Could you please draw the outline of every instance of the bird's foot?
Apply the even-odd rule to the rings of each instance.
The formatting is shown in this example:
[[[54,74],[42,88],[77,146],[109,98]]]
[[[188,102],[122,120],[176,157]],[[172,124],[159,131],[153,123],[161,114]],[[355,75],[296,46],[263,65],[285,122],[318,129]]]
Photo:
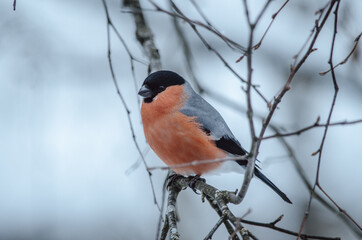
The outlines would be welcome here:
[[[167,186],[168,189],[170,186],[175,184],[175,181],[181,178],[186,178],[183,176],[175,173],[168,176],[168,182],[166,186]]]
[[[196,189],[195,190],[195,185],[197,181],[202,180],[200,181],[206,182],[206,180],[205,179],[200,177],[200,175],[196,175],[194,176],[189,176],[188,179],[190,180],[188,184],[189,187],[197,194],[201,194],[199,193],[198,193]]]

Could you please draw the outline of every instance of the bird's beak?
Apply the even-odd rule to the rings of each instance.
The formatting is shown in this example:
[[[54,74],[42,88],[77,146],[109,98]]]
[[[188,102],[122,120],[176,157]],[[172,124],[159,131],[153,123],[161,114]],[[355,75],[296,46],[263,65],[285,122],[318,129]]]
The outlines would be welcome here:
[[[138,95],[142,96],[144,98],[151,98],[153,94],[151,89],[149,89],[147,85],[143,85],[140,89],[138,93]]]

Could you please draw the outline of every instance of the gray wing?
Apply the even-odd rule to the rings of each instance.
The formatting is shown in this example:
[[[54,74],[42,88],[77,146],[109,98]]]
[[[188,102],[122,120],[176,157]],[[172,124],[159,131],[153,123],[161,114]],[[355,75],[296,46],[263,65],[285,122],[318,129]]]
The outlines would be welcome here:
[[[247,152],[240,144],[237,140],[232,133],[224,120],[217,110],[213,107],[194,91],[188,83],[186,83],[184,88],[187,93],[189,97],[184,107],[180,111],[184,114],[188,116],[196,117],[196,119],[201,125],[203,130],[212,137],[215,142],[216,146],[225,151],[232,154],[239,155],[245,155]]]
[[[220,114],[207,102],[203,98],[193,91],[193,90],[187,82],[185,85],[185,89],[190,96],[185,105],[181,110],[182,113],[188,116],[192,117],[196,116],[197,120],[201,125],[204,131],[211,136],[214,140],[217,147],[229,153],[237,155],[244,155],[248,153],[240,144],[236,139],[228,127],[226,123]],[[286,195],[277,187],[264,175],[261,172],[256,164],[254,172],[255,176],[259,178],[271,188],[284,200],[289,203],[292,203]],[[240,165],[244,167],[247,165],[247,160],[237,160],[236,162]]]

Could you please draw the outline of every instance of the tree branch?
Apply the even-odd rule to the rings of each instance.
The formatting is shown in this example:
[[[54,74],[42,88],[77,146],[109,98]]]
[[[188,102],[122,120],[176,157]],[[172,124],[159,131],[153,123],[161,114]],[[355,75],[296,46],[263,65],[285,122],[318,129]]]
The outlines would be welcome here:
[[[282,220],[283,215],[281,215],[281,216],[272,222],[268,223],[264,223],[247,220],[241,219],[240,221],[243,223],[251,225],[263,227],[272,229],[286,234],[294,236],[298,236],[298,233],[282,228],[275,226],[276,224],[277,223]],[[312,235],[302,234],[299,236],[303,239],[310,239],[329,240],[339,240],[342,238],[336,237],[328,237]]]
[[[136,26],[136,37],[139,42],[143,47],[145,53],[149,60],[148,74],[162,69],[161,63],[160,56],[159,52],[154,43],[153,36],[152,32],[145,20],[139,0],[123,0],[123,6],[128,7],[137,10],[132,12]]]
[[[238,239],[238,236],[234,233],[239,232],[243,240],[245,240],[250,238],[257,239],[253,234],[239,223],[243,223],[263,227],[270,228],[283,233],[294,236],[298,236],[298,233],[276,226],[276,224],[282,220],[283,215],[269,223],[265,223],[250,221],[235,217],[228,207],[228,203],[232,203],[232,198],[235,197],[235,192],[221,191],[214,187],[206,183],[204,179],[199,179],[194,182],[194,188],[202,193],[202,196],[206,197],[212,207],[220,217],[217,223],[206,237],[212,236],[221,224],[223,222],[227,228],[232,239]],[[173,226],[175,230],[173,232],[175,237],[179,237],[175,220],[175,213],[174,208],[177,196],[180,191],[187,188],[192,178],[179,176],[171,181],[169,184],[169,190],[171,197],[169,197],[167,214],[169,219],[165,221],[162,235],[164,235],[164,229]],[[312,239],[335,240],[341,239],[336,237],[329,237],[301,234],[300,236],[304,239]],[[230,222],[234,227],[234,231],[232,226],[228,225],[227,222]],[[172,220],[174,225],[169,224]]]
[[[246,80],[237,73],[223,57],[217,50],[210,45],[197,29],[195,24],[191,22],[188,22],[186,21],[191,27],[196,34],[208,50],[209,50],[215,53],[216,55],[222,62],[225,66],[225,67],[229,69],[230,72],[234,74],[234,76],[238,78],[241,82],[246,83],[247,83],[247,80]],[[256,92],[264,101],[267,105],[268,103],[268,101],[263,95],[257,87],[256,85],[252,85],[252,87]],[[172,0],[171,1],[173,9],[179,14],[175,16],[185,16],[181,11],[175,4]]]
[[[111,48],[110,27],[114,30],[118,37],[121,41],[130,57],[132,62],[133,57],[123,39],[117,30],[114,26],[111,20],[106,2],[106,0],[102,0],[103,5],[105,12],[107,20],[107,53],[109,66],[113,82],[116,89],[118,95],[127,114],[127,117],[133,140],[135,146],[142,159],[144,165],[148,173],[149,178],[153,196],[154,203],[158,208],[160,212],[162,210],[158,204],[154,188],[153,182],[151,176],[151,172],[147,170],[148,166],[144,158],[141,150],[137,142],[132,122],[130,115],[131,113],[120,91],[116,77],[113,69],[113,65],[111,55]]]
[[[257,151],[255,152],[258,152],[261,143],[260,139],[262,139],[264,135],[266,130],[269,125],[272,118],[276,109],[286,93],[291,89],[290,85],[296,74],[301,67],[309,56],[314,50],[314,45],[329,16],[332,9],[336,1],[332,1],[323,19],[322,20],[321,24],[319,24],[320,19],[318,18],[315,23],[315,32],[311,42],[306,52],[299,62],[295,62],[291,67],[291,72],[288,78],[281,91],[275,98],[273,103],[270,107],[269,113],[268,114],[265,120],[263,121],[262,128],[259,135],[259,140],[257,144]]]
[[[344,60],[343,60],[333,67],[333,69],[337,68],[337,67],[346,63],[353,54],[357,48],[359,41],[361,37],[362,33],[361,33],[355,38],[354,43],[354,44],[350,52]],[[332,70],[330,69],[328,70],[320,73],[318,73],[322,76],[326,74]]]
[[[334,88],[334,93],[333,98],[327,120],[324,133],[321,142],[319,149],[312,155],[318,154],[318,160],[316,174],[315,181],[314,185],[310,194],[308,205],[303,218],[300,228],[299,234],[297,239],[300,239],[301,233],[308,218],[311,206],[313,195],[317,186],[332,202],[339,210],[341,212],[346,215],[348,219],[354,223],[362,231],[361,225],[360,227],[355,220],[344,210],[337,205],[335,201],[324,191],[319,182],[319,177],[320,169],[322,158],[323,149],[330,122],[336,101],[339,90],[339,88],[335,74],[334,69],[333,60],[333,56],[335,44],[335,40],[337,32],[338,20],[338,11],[340,3],[339,0],[335,0],[331,2],[331,6],[337,3],[335,8],[334,15],[335,15],[334,20],[334,28],[330,53],[329,61],[330,69],[332,77],[332,81]]]
[[[320,118],[318,117],[317,121],[313,124],[300,129],[293,132],[286,133],[282,133],[278,132],[273,135],[267,136],[262,139],[265,140],[277,137],[287,137],[297,135],[299,135],[305,132],[314,128],[325,127],[328,125],[326,124],[320,124],[319,121]],[[360,120],[349,121],[345,120],[340,122],[330,123],[329,126],[348,125],[356,124],[358,123],[362,123],[362,119],[358,119]]]

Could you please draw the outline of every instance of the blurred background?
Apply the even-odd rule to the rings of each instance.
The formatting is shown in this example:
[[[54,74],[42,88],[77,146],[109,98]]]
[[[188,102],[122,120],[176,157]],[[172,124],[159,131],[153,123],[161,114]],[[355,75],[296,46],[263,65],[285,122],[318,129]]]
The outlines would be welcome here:
[[[0,1],[0,240],[19,239],[60,239],[155,239],[159,212],[154,204],[147,172],[142,164],[125,174],[139,158],[127,119],[127,115],[115,89],[108,66],[106,20],[104,9],[101,0],[83,1],[78,0],[48,1],[18,1],[16,11],[12,11],[12,1]],[[250,209],[246,219],[268,223],[285,214],[278,226],[298,232],[309,198],[309,192],[296,170],[285,148],[277,138],[262,141],[259,158],[263,172],[292,199],[293,205],[288,205],[260,181],[253,180],[244,201],[239,206],[230,206],[236,216],[242,216]],[[280,91],[289,74],[294,55],[298,52],[313,28],[317,10],[325,5],[327,1],[292,1],[280,12],[260,48],[254,55],[253,82],[260,85],[260,90],[269,101]],[[333,16],[331,16],[316,43],[316,48],[296,76],[291,87],[273,117],[272,124],[288,132],[313,124],[319,116],[323,124],[327,119],[334,92],[331,75],[320,76],[319,72],[327,70],[333,29]],[[361,149],[362,124],[329,127],[323,152],[320,173],[320,183],[330,196],[361,225],[362,219],[362,168]],[[239,110],[221,102],[212,93],[203,95],[222,115],[245,149],[250,149],[250,133],[245,111],[246,105],[245,94],[241,87],[245,87],[200,40],[185,21],[178,22],[190,46],[195,76],[202,87],[235,103]],[[340,90],[331,122],[362,119],[362,80],[361,47],[360,43],[355,53],[346,64],[335,69]],[[143,133],[136,92],[147,75],[147,65],[135,62],[136,87],[133,80],[129,57],[119,40],[112,34],[112,56],[117,81],[130,111],[137,141],[143,151],[148,149]],[[193,79],[186,64],[184,51],[171,17],[157,11],[146,11],[145,15],[154,35],[156,45],[159,49],[163,68],[175,71],[187,79]],[[179,230],[183,239],[203,239],[219,218],[208,204],[201,202],[200,196],[187,189],[179,194],[178,209],[180,217]],[[242,45],[247,47],[248,31],[242,1],[214,1],[199,0],[198,4],[214,26],[225,35]],[[339,25],[335,48],[334,63],[342,61],[352,49],[356,36],[361,32],[362,18],[362,2],[358,0],[341,1],[339,13]],[[347,239],[362,239],[345,222],[317,201],[313,200],[309,217],[304,229],[305,233]],[[316,128],[300,135],[286,138],[311,183],[315,181],[317,157],[310,155],[319,148],[324,128]],[[134,56],[147,63],[147,59],[135,37],[135,25],[132,15],[124,12],[120,1],[107,1],[112,19]],[[214,35],[205,30],[199,29],[207,40],[240,75],[247,76],[246,59],[235,63],[241,54],[233,51]],[[207,177],[209,183],[221,189],[234,190],[240,187],[244,175],[231,173]],[[255,40],[259,40],[270,22],[272,16],[284,2],[278,0],[271,3],[256,30]],[[244,225],[260,239],[292,239],[296,238],[269,229]],[[175,0],[176,4],[188,17],[202,21],[201,17],[189,1]],[[167,172],[155,169],[152,176],[158,201],[161,202],[162,185]],[[268,110],[261,98],[253,94],[254,112],[265,117]],[[252,19],[257,15],[264,1],[249,1]],[[150,150],[145,157],[149,166],[164,165]],[[213,239],[226,239],[228,235],[222,226]],[[157,1],[163,8],[170,9],[168,1]],[[153,9],[148,1],[140,1],[144,8]],[[261,119],[255,118],[256,130],[260,130]]]

